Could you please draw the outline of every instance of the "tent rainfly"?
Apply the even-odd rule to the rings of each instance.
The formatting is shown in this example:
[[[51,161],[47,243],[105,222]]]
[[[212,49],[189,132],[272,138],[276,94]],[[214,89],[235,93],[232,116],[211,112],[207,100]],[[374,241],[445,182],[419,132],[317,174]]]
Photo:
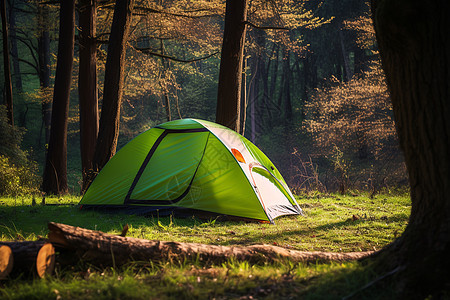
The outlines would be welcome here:
[[[302,211],[280,173],[265,154],[243,136],[225,127],[211,122],[194,119],[180,119],[156,126],[140,134],[123,147],[101,170],[80,201],[81,208],[104,207],[131,209],[142,211],[156,210],[160,211],[185,209],[271,222],[276,218],[283,215],[302,214]]]

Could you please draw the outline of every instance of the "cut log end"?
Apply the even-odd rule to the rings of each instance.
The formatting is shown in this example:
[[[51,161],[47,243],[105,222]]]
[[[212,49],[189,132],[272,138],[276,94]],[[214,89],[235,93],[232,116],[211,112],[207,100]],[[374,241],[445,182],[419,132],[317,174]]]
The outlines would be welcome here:
[[[12,270],[13,266],[13,256],[12,251],[10,247],[5,245],[1,245],[3,246],[0,246],[0,280],[2,280],[6,278]]]
[[[55,265],[55,250],[52,244],[50,243],[45,243],[39,251],[36,260],[36,268],[38,276],[41,278],[45,277],[47,275],[51,275],[53,272]]]

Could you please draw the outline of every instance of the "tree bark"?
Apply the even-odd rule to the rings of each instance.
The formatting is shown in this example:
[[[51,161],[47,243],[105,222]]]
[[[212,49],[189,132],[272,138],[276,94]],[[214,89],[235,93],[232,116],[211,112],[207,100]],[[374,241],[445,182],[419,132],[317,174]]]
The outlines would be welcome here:
[[[43,178],[42,190],[48,194],[64,194],[68,192],[67,175],[67,132],[69,108],[70,91],[72,75],[74,48],[75,18],[75,0],[61,1],[60,14],[60,23],[57,64],[56,70],[53,100],[53,104],[50,136]]]
[[[226,0],[225,23],[220,65],[218,91],[217,97],[216,122],[225,126],[237,132],[240,132],[241,108],[241,94],[243,63],[243,57],[246,31],[247,9],[248,0]]]
[[[80,27],[79,42],[79,95],[80,127],[80,141],[82,168],[82,175],[83,181],[82,188],[82,192],[86,191],[88,184],[88,174],[93,170],[93,160],[99,127],[98,101],[97,84],[97,68],[96,64],[97,60],[97,47],[95,38],[96,32],[96,0],[80,0],[79,5],[79,23]]]
[[[3,60],[4,68],[5,86],[5,90],[6,94],[5,101],[7,112],[8,121],[10,125],[14,126],[13,100],[12,87],[11,75],[10,58],[8,30],[8,23],[6,17],[6,0],[0,0],[0,13],[2,21],[3,45]]]
[[[38,5],[39,22],[39,26],[42,28],[40,34],[38,41],[39,74],[40,86],[44,96],[41,106],[42,112],[42,121],[43,127],[45,134],[45,144],[49,144],[50,134],[51,119],[52,99],[48,95],[48,91],[47,91],[50,86],[50,38],[49,31],[45,27],[44,23],[48,18],[48,10],[45,5]]]
[[[120,114],[120,109],[122,100],[124,79],[125,60],[126,48],[131,20],[134,0],[118,0],[116,2],[108,47],[108,51],[105,69],[105,77],[103,99],[99,130],[94,156],[93,167],[95,173],[100,171],[103,167],[116,152],[117,142],[119,134]],[[93,176],[91,176],[89,181],[93,180]]]
[[[431,296],[438,299],[442,290],[449,287],[450,269],[450,200],[450,118],[450,87],[450,17],[450,7],[447,1],[441,0],[428,1],[408,0],[391,1],[383,0],[372,0],[372,9],[376,35],[391,97],[401,147],[404,153],[410,179],[412,208],[409,222],[402,236],[387,248],[377,261],[386,269],[400,268],[394,280],[399,290],[400,298],[421,299]]]
[[[10,7],[10,11],[9,16],[10,16],[9,21],[11,37],[11,53],[13,64],[14,74],[15,88],[18,94],[23,93],[23,89],[21,73],[19,59],[18,48],[17,44],[16,21],[16,10],[14,7]]]
[[[56,223],[49,223],[49,241],[56,247],[63,248],[76,252],[76,257],[71,251],[66,258],[60,258],[58,262],[74,263],[69,260],[82,258],[84,262],[90,263],[99,266],[119,266],[131,261],[149,261],[158,262],[166,260],[177,261],[187,261],[198,260],[205,263],[221,263],[233,258],[239,261],[246,261],[253,264],[261,264],[288,259],[295,262],[311,262],[344,261],[358,259],[371,255],[373,252],[334,253],[330,252],[307,252],[292,250],[269,245],[235,246],[224,246],[160,241],[156,240],[147,240],[106,234],[102,232]]]
[[[283,99],[284,97],[283,106],[283,112],[285,125],[291,124],[293,116],[292,110],[291,93],[291,74],[290,59],[290,55],[289,51],[285,49],[284,51],[283,72],[285,76],[283,90],[284,88]]]
[[[352,72],[351,71],[349,59],[347,51],[345,45],[343,32],[341,27],[338,27],[339,39],[344,66],[345,74],[345,81],[350,81],[353,76]]]

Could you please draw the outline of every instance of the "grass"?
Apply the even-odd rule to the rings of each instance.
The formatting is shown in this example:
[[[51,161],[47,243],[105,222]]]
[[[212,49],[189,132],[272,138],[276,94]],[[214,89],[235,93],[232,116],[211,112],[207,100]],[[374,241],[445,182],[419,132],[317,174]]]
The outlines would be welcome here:
[[[31,199],[20,199],[0,198],[0,240],[36,239],[47,234],[46,223],[52,221],[118,234],[125,224],[129,224],[128,236],[141,238],[225,245],[273,244],[292,249],[311,251],[331,251],[340,252],[376,250],[388,244],[403,231],[409,217],[410,201],[408,196],[379,196],[373,200],[363,196],[320,195],[298,199],[306,215],[280,218],[276,220],[276,225],[239,222],[221,222],[214,220],[200,220],[194,217],[183,219],[168,217],[164,218],[106,214],[92,211],[80,211],[75,205],[80,199],[76,197],[48,198],[46,202],[60,206],[31,206]],[[147,299],[151,298],[166,299],[180,298],[185,299],[271,299],[276,298],[339,299],[363,286],[378,276],[370,267],[357,262],[307,265],[287,262],[274,265],[254,266],[244,263],[230,261],[224,265],[205,266],[198,263],[178,265],[163,261],[159,264],[134,263],[120,270],[103,270],[80,268],[61,270],[53,277],[42,280],[15,279],[0,283],[0,298],[11,299],[80,299]],[[389,290],[370,289],[357,294],[357,299],[380,299],[388,297]]]

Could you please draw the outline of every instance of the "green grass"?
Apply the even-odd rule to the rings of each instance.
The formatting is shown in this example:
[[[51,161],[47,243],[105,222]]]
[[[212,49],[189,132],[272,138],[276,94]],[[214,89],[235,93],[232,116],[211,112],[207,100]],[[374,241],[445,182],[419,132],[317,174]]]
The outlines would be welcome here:
[[[300,198],[299,202],[307,216],[293,216],[276,219],[276,225],[239,222],[224,222],[213,220],[201,220],[194,217],[183,219],[168,217],[164,218],[106,214],[92,211],[80,211],[75,204],[79,201],[79,197],[48,198],[46,203],[61,204],[57,206],[31,206],[31,199],[20,199],[0,198],[0,240],[36,239],[47,234],[46,223],[52,221],[118,234],[125,224],[129,224],[128,236],[151,239],[226,245],[272,244],[291,249],[310,251],[329,251],[342,252],[380,249],[400,235],[407,223],[410,210],[409,196],[379,196],[373,200],[363,196],[352,197],[336,195],[320,196]],[[198,263],[178,265],[165,262],[158,264],[134,263],[120,270],[103,270],[80,268],[72,270],[59,270],[55,276],[41,280],[16,279],[0,283],[0,299],[47,299],[51,298],[70,299],[147,299],[151,298],[166,299],[180,298],[185,299],[276,299],[302,298],[309,299],[339,299],[363,286],[378,276],[370,267],[357,262],[307,265],[288,262],[271,265],[256,266],[231,261],[223,265],[205,266]],[[389,291],[375,288],[359,292],[356,299],[381,299],[389,297]]]

